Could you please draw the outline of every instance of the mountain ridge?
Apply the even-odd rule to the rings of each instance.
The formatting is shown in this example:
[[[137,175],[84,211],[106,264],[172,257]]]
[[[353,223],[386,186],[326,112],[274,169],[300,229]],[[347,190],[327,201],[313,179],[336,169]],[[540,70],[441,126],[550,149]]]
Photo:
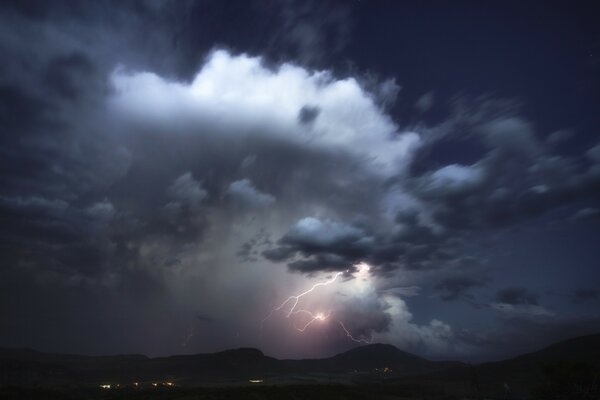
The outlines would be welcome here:
[[[181,358],[237,354],[253,355],[257,357],[263,357],[280,361],[291,361],[296,362],[335,359],[341,359],[367,352],[371,354],[376,353],[384,355],[395,354],[417,362],[435,362],[440,363],[455,362],[463,364],[468,364],[463,362],[454,360],[431,360],[400,349],[393,345],[384,343],[373,343],[355,347],[346,351],[328,357],[318,358],[278,358],[267,355],[259,348],[245,347],[226,349],[214,352],[205,353],[177,354],[153,357],[138,353],[100,355],[78,354],[74,353],[46,352],[27,347],[0,347],[0,360],[9,359],[26,360],[24,359],[55,358],[102,359],[130,359],[161,360],[173,358]],[[490,365],[504,363],[510,361],[520,360],[550,352],[560,353],[564,346],[576,346],[579,354],[588,358],[594,358],[600,356],[600,348],[595,352],[588,352],[589,348],[596,349],[595,344],[583,343],[588,341],[593,342],[600,341],[600,333],[569,338],[529,352],[505,359],[476,363],[472,365]]]
[[[200,385],[206,383],[240,382],[259,377],[276,377],[280,379],[321,376],[350,377],[360,375],[384,376],[390,378],[405,378],[423,376],[434,376],[440,379],[464,379],[475,370],[483,379],[488,381],[501,379],[509,381],[514,374],[532,373],[540,364],[564,359],[583,360],[600,368],[600,333],[570,339],[507,360],[471,365],[456,361],[433,361],[399,349],[392,345],[379,343],[357,347],[327,358],[290,360],[273,358],[254,348],[244,348],[230,349],[214,353],[203,353],[152,358],[137,354],[102,356],[46,353],[27,348],[0,348],[0,384],[22,385],[71,384],[95,384],[106,381],[119,382],[148,381],[169,379],[184,385]]]

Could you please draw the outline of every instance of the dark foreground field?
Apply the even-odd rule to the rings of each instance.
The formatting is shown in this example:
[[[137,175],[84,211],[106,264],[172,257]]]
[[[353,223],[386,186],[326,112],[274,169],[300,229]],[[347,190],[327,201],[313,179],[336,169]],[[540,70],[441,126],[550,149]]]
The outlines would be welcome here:
[[[438,381],[407,383],[402,384],[382,381],[378,384],[309,384],[251,385],[185,388],[179,387],[165,387],[136,389],[131,387],[106,389],[95,387],[28,388],[13,386],[0,387],[0,400],[155,400],[236,400],[240,399],[273,400],[287,399],[292,400],[330,399],[345,400],[500,400],[600,400],[600,392],[595,382],[590,386],[572,385],[576,380],[539,382],[530,386],[531,391],[521,391],[484,390],[464,382],[442,382]]]
[[[265,400],[296,399],[300,400],[321,399],[352,400],[389,399],[429,399],[433,400],[442,399],[447,400],[465,398],[462,396],[446,394],[439,390],[430,388],[407,385],[369,385],[359,386],[337,385],[283,385],[276,386],[201,388],[145,389],[138,390],[130,389],[104,390],[94,388],[54,389],[29,389],[13,387],[0,388],[0,399],[15,399],[47,400],[112,399],[151,400],[155,399],[194,400],[248,399]]]
[[[572,339],[504,361],[472,365],[451,361],[430,361],[387,345],[377,344],[356,348],[327,359],[297,360],[280,360],[269,357],[255,349],[240,349],[208,354],[154,358],[136,355],[97,357],[43,353],[25,349],[0,349],[0,399],[196,399],[432,399],[479,399],[600,400],[600,333]]]

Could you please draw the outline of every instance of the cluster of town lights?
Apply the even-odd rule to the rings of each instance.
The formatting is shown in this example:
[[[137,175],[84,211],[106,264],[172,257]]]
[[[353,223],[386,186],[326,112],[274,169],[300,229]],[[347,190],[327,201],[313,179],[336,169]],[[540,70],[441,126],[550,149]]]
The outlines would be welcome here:
[[[146,385],[144,385],[139,382],[133,382],[130,386],[134,388],[147,387],[159,388],[160,387],[167,387],[171,388],[176,386],[174,382],[170,381],[165,381],[161,382],[152,382]],[[119,389],[123,387],[121,384],[100,384],[99,387],[106,390],[115,389]]]

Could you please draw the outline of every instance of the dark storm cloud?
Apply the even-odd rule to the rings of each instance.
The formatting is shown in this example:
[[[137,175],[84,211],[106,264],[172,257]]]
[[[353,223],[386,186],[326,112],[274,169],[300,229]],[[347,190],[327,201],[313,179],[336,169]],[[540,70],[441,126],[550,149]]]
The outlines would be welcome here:
[[[210,323],[215,322],[218,320],[212,316],[208,315],[198,314],[196,317],[198,321],[205,323]]]
[[[277,262],[285,261],[294,255],[294,250],[290,248],[282,247],[275,247],[277,248],[269,249],[262,252],[263,256],[272,261]]]
[[[589,301],[593,301],[600,298],[600,289],[590,288],[581,288],[576,290],[575,290],[569,294],[572,302],[576,304],[584,303]]]
[[[263,256],[272,261],[285,261],[298,256],[306,258],[293,261],[288,264],[291,270],[312,273],[318,271],[320,264],[323,270],[345,270],[362,261],[367,261],[375,267],[374,272],[385,274],[394,269],[401,268],[412,270],[423,270],[437,268],[443,265],[460,263],[465,260],[455,255],[456,247],[460,240],[458,236],[451,238],[444,234],[435,232],[429,227],[420,225],[414,218],[400,218],[399,230],[391,235],[385,235],[370,233],[370,228],[362,222],[354,224],[345,224],[330,220],[321,220],[309,217],[299,221],[277,242],[277,246],[265,251]]]
[[[466,276],[451,276],[435,284],[434,291],[438,293],[441,299],[445,301],[451,301],[465,298],[469,300],[473,300],[473,296],[468,291],[472,289],[486,285],[484,281]]]
[[[521,287],[512,287],[510,288],[506,288],[498,291],[496,295],[496,301],[502,303],[514,305],[524,304],[533,305],[538,305],[538,294],[532,292],[525,288]]]
[[[489,150],[480,160],[468,166],[452,165],[424,175],[416,179],[416,188],[430,205],[437,221],[444,225],[454,229],[499,227],[522,222],[583,198],[589,200],[591,196],[598,196],[598,177],[596,171],[597,165],[595,161],[590,162],[584,157],[571,158],[553,154],[536,140],[534,133],[529,125],[517,117],[500,118],[476,128],[483,143]]]
[[[190,79],[202,64],[206,55],[215,48],[223,48],[230,49],[234,52],[247,52],[253,54],[261,54],[267,64],[275,66],[282,61],[292,60],[297,63],[325,68],[332,56],[339,56],[349,43],[352,30],[352,20],[350,16],[350,8],[347,4],[312,1],[299,2],[295,1],[269,2],[253,0],[234,5],[215,0],[202,1],[164,2],[150,2],[138,1],[119,7],[135,11],[132,16],[125,12],[120,13],[123,19],[130,17],[134,22],[147,24],[147,28],[161,28],[164,39],[155,40],[168,46],[170,57],[168,70],[164,65],[160,66],[169,74],[174,74],[183,79]],[[240,35],[239,32],[252,32],[252,34]]]
[[[350,41],[350,34],[352,30],[352,24],[349,7],[341,3],[327,3],[315,1],[300,2],[286,1],[281,12],[283,22],[280,29],[273,37],[274,46],[286,48],[302,62],[310,64],[319,64],[329,57],[338,55]]]
[[[64,98],[73,101],[79,100],[80,96],[85,93],[85,89],[89,82],[94,80],[94,76],[97,72],[91,60],[83,52],[75,52],[58,56],[50,60],[46,68],[44,80],[49,89]]]
[[[449,242],[450,237],[454,242],[480,231],[516,226],[560,208],[572,206],[581,201],[591,204],[600,194],[599,166],[594,147],[579,156],[566,156],[557,154],[539,139],[531,124],[518,115],[518,106],[510,102],[482,100],[480,105],[465,109],[462,103],[447,121],[429,131],[430,141],[417,151],[414,173],[405,180],[402,190],[422,205],[423,209],[398,213],[397,222],[400,233],[363,236],[368,242],[368,248],[354,245],[359,242],[359,235],[343,245],[336,242],[321,246],[291,240],[295,226],[280,241],[288,250],[286,254],[291,257],[297,250],[306,256],[328,252],[353,262],[363,259],[376,263],[385,263],[387,267],[426,268],[432,261],[439,266],[448,260],[443,257],[456,252],[457,246]],[[433,160],[423,163],[433,149],[454,140],[476,143],[481,150],[479,158],[469,164],[453,163],[432,169]],[[593,211],[582,211],[579,216],[594,215]],[[427,217],[431,222],[424,225],[422,217]],[[419,171],[419,163],[427,167],[424,171]],[[285,254],[283,249],[277,255]]]
[[[167,192],[168,196],[179,203],[183,203],[193,208],[198,207],[202,201],[207,197],[207,191],[203,189],[200,182],[196,181],[190,172],[186,172],[174,180],[172,184],[168,187]]]
[[[276,200],[272,195],[262,192],[255,187],[249,179],[244,179],[232,182],[227,189],[227,193],[239,207],[258,208],[266,207],[272,205]]]
[[[570,218],[570,221],[575,222],[596,222],[600,221],[600,210],[593,208],[583,208],[574,213]]]
[[[85,288],[102,293],[112,290],[133,294],[129,304],[144,303],[139,317],[132,320],[132,333],[167,318],[153,316],[148,308],[165,309],[148,300],[148,293],[167,293],[169,285],[182,285],[179,277],[183,270],[201,274],[209,268],[210,261],[198,261],[198,247],[204,246],[207,229],[219,246],[226,240],[213,237],[245,216],[253,218],[280,200],[295,198],[306,204],[319,202],[323,193],[340,198],[351,210],[364,203],[372,186],[352,157],[322,149],[312,149],[285,141],[251,137],[226,139],[219,134],[228,130],[209,124],[183,124],[185,133],[170,137],[172,127],[146,125],[125,130],[113,116],[108,117],[106,103],[114,94],[109,77],[119,65],[188,79],[190,70],[196,73],[206,54],[220,39],[197,45],[196,32],[184,19],[189,10],[194,15],[207,4],[191,3],[176,7],[153,3],[132,3],[114,8],[105,3],[83,8],[74,3],[42,3],[7,8],[1,17],[5,23],[0,44],[14,62],[2,67],[3,81],[12,83],[2,85],[3,159],[1,218],[6,267],[1,272],[8,283],[27,277],[34,292],[48,291],[55,298],[60,287]],[[181,316],[169,329],[172,337],[178,328],[185,331],[185,315],[193,320],[193,305],[173,305],[187,295],[185,289],[171,298],[162,298],[168,306],[179,307]],[[338,178],[353,168],[364,185],[349,196],[344,182]],[[294,40],[289,43],[298,58],[312,63],[322,56]],[[249,261],[259,260],[253,246],[270,246],[264,239],[246,245],[238,255]],[[191,296],[204,281],[189,289],[191,301],[215,302],[214,295]],[[313,125],[318,119],[317,106],[305,115],[302,124]],[[222,262],[215,262],[214,279],[230,274]],[[321,28],[306,21],[299,30],[320,34]],[[108,314],[113,304],[97,305],[100,314]],[[295,15],[287,15],[290,25],[283,29],[296,30]],[[90,306],[94,300],[81,294],[80,304]],[[297,125],[302,106],[297,106],[293,123]],[[28,38],[28,46],[18,46],[21,37]],[[276,43],[272,44],[271,57],[279,51]],[[201,257],[210,257],[210,243]],[[19,339],[7,333],[9,343]],[[291,167],[288,171],[280,169],[284,162]],[[20,295],[11,291],[12,303]],[[313,12],[304,8],[298,15]],[[178,51],[170,51],[174,42]]]
[[[102,201],[84,208],[71,206],[66,201],[32,196],[27,197],[3,197],[0,201],[0,213],[3,223],[2,237],[7,245],[6,257],[8,272],[22,263],[33,263],[33,267],[43,263],[51,265],[50,270],[59,276],[63,274],[65,279],[79,279],[83,276],[101,276],[108,256],[111,252],[110,242],[107,235],[107,227],[114,216],[114,209],[111,203]],[[39,272],[44,273],[42,268]]]
[[[261,249],[270,246],[272,243],[269,235],[265,229],[261,229],[256,235],[247,241],[242,244],[236,254],[239,257],[244,261],[250,262],[254,262],[258,261],[260,254]]]
[[[322,271],[336,271],[353,269],[352,264],[345,258],[331,254],[319,254],[319,255],[304,259],[294,261],[287,263],[290,270],[309,274],[312,273]]]
[[[322,221],[315,218],[305,218],[296,223],[281,239],[281,243],[291,247],[306,254],[325,252],[340,253],[351,253],[355,252],[359,255],[369,249],[372,239],[361,229],[354,226],[329,220]]]
[[[151,247],[152,238],[167,237],[173,249],[179,249],[199,232],[188,234],[192,227],[204,227],[195,210],[203,194],[192,179],[176,181],[185,171],[172,172],[156,191],[162,203],[150,212],[143,182],[127,179],[133,159],[129,145],[113,134],[114,127],[104,113],[109,92],[107,77],[119,62],[153,64],[153,52],[164,45],[164,41],[151,39],[151,52],[145,53],[143,42],[155,32],[169,36],[168,17],[149,3],[131,3],[114,8],[108,3],[83,4],[70,2],[5,2],[0,8],[0,47],[5,61],[0,69],[1,176],[0,211],[3,263],[0,273],[5,284],[3,305],[13,305],[2,312],[14,323],[14,329],[2,329],[2,342],[25,346],[48,346],[48,350],[99,352],[131,351],[123,343],[136,347],[134,338],[153,320],[151,309],[164,316],[165,304],[157,304],[165,292],[164,279],[147,267],[158,264],[169,270],[177,265],[177,251],[157,251]],[[30,337],[31,343],[22,342],[23,331],[39,331],[22,315],[37,315],[48,335],[63,339],[52,342]],[[102,335],[102,324],[120,326],[124,314],[130,321],[130,338]],[[176,212],[162,211],[170,202],[180,206]],[[119,186],[133,191],[130,196],[120,196]],[[164,329],[156,326],[156,333],[172,335]],[[141,26],[145,35],[134,33]],[[147,352],[150,347],[138,347],[140,351]],[[107,15],[113,25],[105,25]],[[160,70],[160,61],[153,66]]]

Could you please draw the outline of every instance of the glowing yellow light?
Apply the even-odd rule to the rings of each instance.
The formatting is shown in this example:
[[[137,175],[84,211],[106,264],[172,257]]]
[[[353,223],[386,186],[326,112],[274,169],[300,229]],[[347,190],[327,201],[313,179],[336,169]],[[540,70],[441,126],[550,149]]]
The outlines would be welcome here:
[[[158,387],[158,383],[154,383],[153,381],[152,386],[154,387]]]
[[[326,314],[320,312],[316,314],[314,314],[311,312],[307,310],[298,310],[293,313],[294,314],[298,314],[302,313],[308,315],[310,318],[301,329],[294,324],[294,326],[298,331],[303,332],[314,322],[317,321],[323,321],[327,320],[330,316],[331,314],[331,310]]]
[[[173,387],[174,385],[174,383],[172,382],[166,382],[164,383],[166,386]]]
[[[262,383],[265,382],[261,379],[250,379],[249,382],[252,383]]]
[[[99,385],[101,387],[99,388],[106,389],[111,389],[111,385],[109,384],[103,384]]]

